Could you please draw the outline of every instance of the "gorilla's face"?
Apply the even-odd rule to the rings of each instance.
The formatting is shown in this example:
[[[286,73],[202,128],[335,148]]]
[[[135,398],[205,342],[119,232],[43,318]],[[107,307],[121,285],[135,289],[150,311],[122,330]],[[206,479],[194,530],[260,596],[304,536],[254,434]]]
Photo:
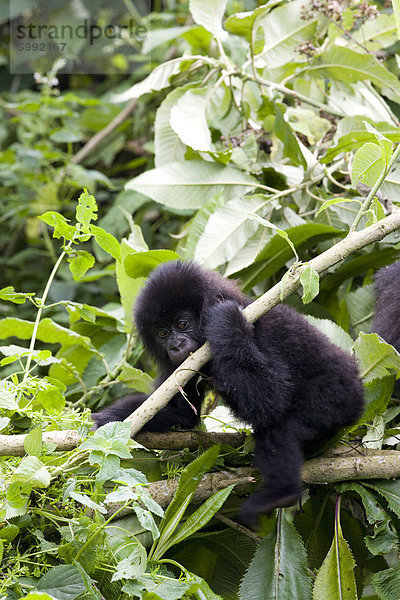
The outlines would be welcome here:
[[[195,315],[190,311],[180,311],[167,321],[157,324],[154,328],[154,335],[158,346],[162,352],[167,355],[171,363],[176,366],[182,363],[189,355],[200,347],[201,343],[199,332],[199,322]]]

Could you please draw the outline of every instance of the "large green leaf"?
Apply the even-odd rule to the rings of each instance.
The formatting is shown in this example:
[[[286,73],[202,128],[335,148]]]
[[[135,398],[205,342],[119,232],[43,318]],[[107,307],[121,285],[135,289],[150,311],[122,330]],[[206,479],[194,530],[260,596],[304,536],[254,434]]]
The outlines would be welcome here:
[[[361,333],[354,345],[354,347],[360,366],[360,372],[365,382],[371,381],[376,378],[381,378],[390,375],[394,372],[399,376],[400,372],[400,355],[391,345],[384,342],[376,333],[370,334],[365,334]]]
[[[330,78],[335,79],[349,83],[354,83],[358,81],[365,80],[370,81],[374,84],[386,95],[393,101],[400,103],[400,84],[396,76],[388,71],[383,65],[379,63],[375,56],[371,55],[362,54],[348,48],[338,46],[334,46],[318,56],[304,71],[308,76],[319,79],[324,78]]]
[[[256,54],[255,58],[257,67],[262,67],[275,68],[291,61],[300,62],[302,58],[297,51],[298,46],[313,39],[318,24],[322,16],[317,13],[311,20],[304,17],[304,4],[303,0],[293,0],[292,2],[281,5],[270,12],[262,14],[257,20],[257,25],[263,28],[265,42],[261,53]]]
[[[378,480],[374,482],[363,482],[364,486],[371,489],[376,492],[386,500],[390,509],[400,518],[400,480],[389,481],[385,480]]]
[[[134,98],[138,98],[144,94],[163,89],[170,86],[171,77],[179,72],[183,61],[188,62],[195,62],[196,59],[185,56],[173,59],[169,61],[156,66],[146,78],[134,85],[124,92],[113,96],[113,102],[125,102]]]
[[[271,276],[284,266],[287,261],[292,258],[293,254],[291,249],[282,237],[275,235],[265,246],[257,256],[253,264],[247,268],[239,272],[238,275],[243,284],[244,288],[250,288],[259,282]],[[287,229],[286,232],[297,250],[301,250],[313,246],[321,241],[338,237],[343,237],[345,232],[324,224],[313,223],[309,223]]]
[[[258,600],[262,599],[275,600],[287,599],[310,600],[311,596],[311,579],[307,571],[307,559],[306,552],[300,537],[290,520],[286,515],[286,511],[280,511],[275,528],[262,540],[244,577],[239,590],[239,600]]]
[[[220,164],[207,162],[199,160],[169,163],[158,168],[147,171],[129,181],[126,185],[126,189],[133,189],[146,195],[158,202],[170,207],[184,209],[197,209],[207,202],[211,196],[223,190],[227,199],[246,192],[257,184],[256,180],[242,172],[234,168]]]
[[[213,269],[228,261],[235,256],[259,227],[257,220],[249,219],[250,214],[259,210],[269,201],[264,195],[254,195],[248,197],[231,199],[226,205],[216,209],[211,215],[202,235],[199,240],[194,255],[195,260],[207,267]]]
[[[382,600],[398,600],[400,597],[400,569],[398,568],[391,568],[375,573],[372,577],[371,582],[374,589]]]
[[[179,485],[170,504],[165,513],[164,518],[160,525],[161,534],[167,526],[168,522],[186,500],[188,496],[194,493],[204,474],[208,472],[214,464],[219,454],[219,446],[215,445],[209,449],[192,462],[188,464],[182,472],[179,479]]]
[[[227,0],[190,0],[189,7],[193,18],[195,22],[202,26],[216,37],[221,40],[225,39],[227,37],[226,33],[222,28],[222,19],[224,15],[227,3]]]
[[[50,343],[60,344],[64,347],[79,345],[91,350],[95,351],[89,338],[81,335],[56,323],[48,318],[44,318],[39,324],[37,334],[37,338],[43,342]],[[13,317],[8,317],[0,321],[0,339],[11,337],[17,337],[21,339],[30,339],[32,335],[34,323]]]
[[[170,112],[170,124],[172,128],[179,137],[183,143],[198,151],[213,151],[214,147],[212,143],[211,136],[207,121],[207,109],[210,103],[211,89],[206,87],[197,89],[190,89],[186,91],[177,99]]]
[[[169,93],[157,110],[156,115],[154,129],[155,163],[156,168],[171,162],[183,162],[186,149],[185,145],[171,126],[170,121],[171,110],[179,99],[187,90],[193,88],[193,83],[187,86],[178,88]]]
[[[338,521],[335,528],[335,535],[330,549],[316,577],[313,590],[313,600],[357,600],[357,594],[355,578],[354,574],[355,562],[347,542],[343,537],[341,527]]]
[[[136,279],[136,278],[147,277],[150,273],[153,270],[162,263],[173,260],[177,260],[180,258],[178,254],[171,250],[164,250],[161,249],[157,250],[152,250],[130,254],[125,259],[125,269],[129,277]]]
[[[37,585],[38,590],[49,594],[58,600],[73,600],[83,593],[85,590],[85,585],[77,567],[70,565],[59,565],[50,569],[46,574],[42,576]]]

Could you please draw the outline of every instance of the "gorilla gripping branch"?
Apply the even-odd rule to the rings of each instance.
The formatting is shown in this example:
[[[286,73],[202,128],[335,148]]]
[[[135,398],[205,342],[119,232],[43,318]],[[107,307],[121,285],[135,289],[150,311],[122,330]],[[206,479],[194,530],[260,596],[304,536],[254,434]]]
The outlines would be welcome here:
[[[164,407],[168,404],[169,400],[187,384],[190,380],[212,357],[209,343],[207,341],[204,345],[186,359],[131,415],[124,420],[131,422],[131,435],[133,436]],[[374,242],[378,241],[400,228],[400,211],[395,211],[393,214],[362,230],[350,233],[342,240],[323,253],[313,259],[309,263],[316,272],[320,273],[338,263],[354,252],[363,248]],[[305,266],[301,265],[289,274],[283,290],[280,281],[262,296],[244,309],[243,313],[247,320],[252,323],[256,321],[263,315],[296,290],[301,285],[300,278]]]

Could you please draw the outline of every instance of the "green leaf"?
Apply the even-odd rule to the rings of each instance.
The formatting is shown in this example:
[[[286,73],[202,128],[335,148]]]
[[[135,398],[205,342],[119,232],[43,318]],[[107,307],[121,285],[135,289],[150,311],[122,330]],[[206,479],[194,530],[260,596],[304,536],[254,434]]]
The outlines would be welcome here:
[[[398,600],[400,597],[400,570],[397,566],[396,568],[389,568],[373,574],[371,581],[373,588],[379,596],[379,600]]]
[[[71,272],[75,281],[79,281],[86,273],[95,263],[95,259],[89,252],[81,250],[71,251],[68,255],[68,260]]]
[[[357,199],[345,198],[334,198],[323,202],[323,203],[320,207],[315,215],[315,217],[316,217],[330,206],[341,203],[350,202],[356,202],[361,205],[362,203],[361,201]]]
[[[173,260],[177,260],[180,258],[178,254],[171,250],[152,250],[148,251],[140,252],[130,254],[126,257],[124,262],[125,270],[129,277],[134,279],[142,277],[147,277],[156,267],[165,262]]]
[[[133,306],[136,300],[138,294],[143,284],[144,280],[143,278],[139,278],[133,281],[131,277],[127,273],[125,269],[125,260],[130,255],[135,255],[138,251],[144,249],[141,244],[132,246],[127,239],[121,241],[121,260],[116,262],[116,278],[122,306],[124,310],[125,320],[125,331],[130,332],[132,328],[133,312]],[[141,229],[137,226],[136,231]]]
[[[276,102],[274,105],[275,114],[274,131],[277,137],[282,141],[284,148],[284,154],[296,164],[300,165],[305,169],[307,168],[307,164],[302,151],[301,151],[299,143],[292,129],[285,119],[284,115],[286,111],[286,107],[282,104]]]
[[[364,482],[363,484],[364,486],[373,490],[376,492],[386,500],[390,509],[399,517],[400,515],[400,480],[389,481],[385,480],[378,480],[374,482]]]
[[[183,503],[186,503],[187,497],[193,494],[201,480],[204,474],[208,472],[214,464],[218,457],[219,453],[219,446],[215,445],[202,454],[196,459],[187,465],[180,475],[178,488],[175,492],[174,496],[165,513],[164,518],[160,525],[161,534],[168,525],[168,523],[180,509]]]
[[[214,147],[211,140],[211,134],[208,126],[206,112],[209,105],[211,93],[210,89],[206,87],[205,88],[191,89],[187,90],[180,96],[172,107],[170,113],[170,125],[183,143],[198,151],[213,151]]]
[[[92,347],[90,339],[75,332],[56,323],[50,319],[47,318],[40,321],[37,334],[38,339],[46,343],[51,343],[60,344],[65,347],[76,345],[83,346],[90,350],[95,351],[94,347]],[[21,339],[30,339],[32,335],[34,323],[12,317],[8,317],[0,320],[0,339],[11,337],[17,337]]]
[[[208,201],[209,197],[223,190],[227,199],[244,193],[257,184],[256,179],[232,167],[216,163],[211,163],[199,160],[191,160],[180,163],[170,163],[158,168],[149,170],[129,181],[126,185],[126,189],[132,189],[140,192],[160,203],[170,207],[184,209],[195,209],[199,208]]]
[[[264,247],[258,254],[252,265],[238,272],[238,276],[242,283],[244,288],[248,289],[271,276],[285,266],[286,262],[292,258],[292,252],[285,241],[280,236],[275,235]],[[346,235],[344,232],[330,226],[316,223],[308,223],[287,229],[286,232],[298,252],[304,249],[311,247],[324,240]]]
[[[181,542],[206,525],[221,507],[230,494],[234,487],[234,485],[232,485],[215,493],[209,498],[193,513],[170,539],[168,544],[168,548]]]
[[[33,297],[35,293],[26,293],[16,292],[13,286],[7,286],[7,287],[0,289],[0,300],[10,301],[17,304],[24,304],[28,297]]]
[[[228,17],[225,21],[224,25],[229,32],[245,38],[249,42],[251,42],[255,24],[260,22],[260,19],[264,13],[269,12],[275,5],[280,3],[281,0],[276,0],[268,3],[268,5],[262,5],[251,11],[237,13]]]
[[[356,152],[353,163],[351,173],[352,184],[355,185],[360,182],[371,187],[375,184],[378,178],[387,166],[382,158],[380,146],[376,144],[368,142]]]
[[[20,530],[18,526],[14,524],[4,525],[0,530],[0,540],[7,542],[11,542],[18,535]]]
[[[257,26],[263,29],[265,42],[261,51],[257,53],[258,47],[253,48],[256,52],[255,60],[257,67],[276,68],[290,62],[303,62],[304,60],[296,50],[301,44],[314,40],[316,28],[322,17],[321,13],[317,12],[311,20],[304,17],[304,2],[301,0],[294,0],[288,4],[284,4],[260,16],[257,20]]]
[[[300,280],[303,287],[303,291],[302,300],[305,305],[310,302],[319,294],[319,274],[314,270],[310,264],[307,264],[300,277]]]
[[[334,344],[352,355],[353,346],[354,342],[350,335],[345,331],[335,322],[329,319],[322,319],[314,317],[311,315],[305,315],[305,317],[313,326],[324,334]]]
[[[224,40],[227,36],[226,32],[222,29],[222,19],[224,15],[227,3],[227,0],[190,0],[189,5],[190,11],[195,22],[204,27],[208,31],[214,35],[217,39]]]
[[[123,579],[136,579],[144,573],[147,563],[147,555],[146,550],[137,539],[134,539],[129,541],[129,547],[133,546],[133,550],[128,557],[121,560],[116,566],[116,570],[112,577],[111,581],[117,581]]]
[[[316,577],[313,590],[313,600],[357,600],[357,594],[355,578],[354,574],[355,562],[347,542],[343,537],[340,524],[337,520],[335,530],[335,535],[330,549]]]
[[[120,245],[116,238],[112,234],[107,232],[100,227],[91,224],[90,229],[91,233],[95,236],[96,241],[102,249],[108,253],[116,260],[120,260],[121,256],[121,250]]]
[[[276,600],[283,599],[310,600],[311,594],[311,579],[307,571],[307,558],[305,549],[300,537],[285,511],[279,511],[275,527],[261,542],[240,585],[239,594],[239,600],[257,600],[261,599]]]
[[[135,368],[128,364],[124,364],[122,368],[120,373],[117,377],[118,380],[122,382],[129,387],[134,389],[139,392],[144,393],[148,393],[152,390],[153,384],[153,378],[145,372],[140,369]]]
[[[340,494],[347,492],[356,492],[361,498],[365,511],[367,519],[371,524],[385,519],[385,512],[380,507],[375,495],[373,494],[362,485],[355,482],[345,482],[334,486],[335,488]]]
[[[156,66],[145,79],[137,83],[123,93],[114,95],[112,99],[115,102],[125,102],[134,98],[138,98],[144,94],[163,89],[170,86],[172,76],[180,72],[183,63],[190,64],[196,63],[196,58],[184,56],[182,57],[176,58]],[[198,61],[198,67],[202,66],[202,62]]]
[[[392,550],[396,550],[398,545],[398,538],[395,532],[393,531],[391,519],[387,517],[375,526],[373,536],[365,536],[365,543],[369,551],[374,555],[383,555],[388,553]]]
[[[6,386],[4,382],[0,382],[0,408],[13,411],[18,410],[19,406],[14,396],[10,390]]]
[[[52,568],[44,575],[40,579],[37,585],[37,589],[46,593],[58,600],[74,600],[85,591],[85,586],[81,576],[77,568],[72,565],[59,565]]]
[[[394,13],[396,23],[397,31],[397,36],[399,40],[400,38],[400,0],[392,0],[393,11]]]
[[[48,470],[42,462],[36,456],[28,456],[23,458],[19,465],[14,472],[11,478],[11,483],[22,483],[31,486],[35,486],[41,488],[45,488],[49,486],[51,478]]]
[[[387,406],[392,395],[395,381],[395,375],[388,374],[365,382],[364,384],[365,400],[365,406],[361,421],[362,422],[366,422],[370,421],[378,414],[383,414]]]
[[[63,237],[67,240],[70,241],[77,237],[78,232],[75,226],[68,225],[66,218],[62,215],[53,211],[49,211],[39,216],[39,220],[40,219],[50,226],[54,227],[53,238],[59,238]]]
[[[168,94],[157,110],[154,127],[155,166],[160,167],[171,162],[183,162],[186,149],[185,145],[171,126],[170,121],[171,110],[179,99],[187,90],[192,88],[194,84],[189,85],[177,88]]]
[[[335,45],[315,58],[312,62],[304,71],[308,76],[319,79],[324,78],[330,78],[340,80],[350,84],[362,80],[370,81],[380,89],[383,93],[396,102],[400,104],[400,84],[396,76],[388,71],[383,65],[379,63],[376,57],[371,54],[363,54],[342,46]]]
[[[26,436],[24,440],[24,448],[26,453],[38,457],[42,454],[42,431],[40,426],[37,426],[29,432]]]
[[[89,194],[85,189],[78,199],[78,204],[76,208],[76,218],[78,222],[82,225],[82,230],[85,231],[88,229],[92,220],[97,220],[97,204],[93,195]]]
[[[398,376],[400,373],[400,355],[392,346],[386,343],[376,334],[365,334],[361,333],[354,345],[354,347],[360,366],[361,377],[367,382],[377,378],[381,378],[392,374],[393,370]]]
[[[256,194],[251,196],[240,198],[235,198],[215,210],[211,215],[195,248],[194,259],[208,268],[213,269],[225,263],[235,256],[240,249],[244,247],[249,238],[256,232],[260,225],[255,219],[249,218],[250,213],[254,213],[262,208],[268,201],[266,196]]]

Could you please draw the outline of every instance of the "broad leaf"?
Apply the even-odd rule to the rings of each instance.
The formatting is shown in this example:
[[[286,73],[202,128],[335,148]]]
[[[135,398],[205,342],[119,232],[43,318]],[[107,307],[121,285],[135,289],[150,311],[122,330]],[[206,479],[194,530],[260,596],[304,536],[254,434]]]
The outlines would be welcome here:
[[[170,120],[171,110],[175,106],[177,101],[187,90],[193,88],[193,83],[187,86],[178,88],[169,93],[168,95],[160,105],[156,113],[154,129],[155,163],[156,168],[171,162],[183,162],[186,147],[178,135],[171,126]]]
[[[360,366],[360,373],[365,382],[371,381],[376,378],[381,378],[396,372],[396,378],[400,373],[400,355],[391,345],[386,343],[376,334],[365,334],[361,333],[354,345],[355,350]]]
[[[196,261],[211,269],[225,263],[235,256],[259,227],[258,221],[249,219],[249,213],[254,213],[267,204],[268,198],[261,195],[254,195],[249,197],[231,199],[226,205],[216,209],[210,218],[196,246],[194,257]]]
[[[352,184],[355,185],[360,182],[370,187],[374,185],[379,177],[386,167],[386,164],[382,157],[381,149],[377,144],[369,142],[364,145],[356,152],[353,163],[351,173]]]
[[[190,11],[195,22],[202,26],[216,37],[221,40],[225,39],[227,37],[226,33],[222,28],[222,19],[224,15],[227,3],[227,0],[190,0],[189,7]]]
[[[344,47],[334,46],[320,55],[304,70],[308,76],[319,79],[325,77],[335,79],[349,83],[364,80],[370,81],[375,85],[392,100],[400,104],[400,84],[396,76],[389,72],[383,65],[379,63],[375,56],[371,55],[362,54]]]
[[[257,600],[261,599],[276,600],[285,599],[310,600],[311,594],[311,579],[307,571],[307,559],[306,552],[300,537],[284,511],[279,511],[278,519],[274,528],[261,542],[244,577],[239,590],[239,600]]]
[[[162,204],[170,207],[184,209],[195,209],[199,208],[208,201],[209,197],[223,190],[227,199],[239,194],[243,194],[257,184],[256,180],[237,169],[219,164],[196,160],[181,162],[170,163],[158,168],[147,171],[129,181],[126,185],[126,189],[133,189],[142,193]]]
[[[206,113],[210,101],[211,91],[209,88],[200,88],[198,89],[189,89],[180,96],[172,107],[170,113],[170,124],[172,128],[179,137],[183,143],[198,151],[213,151],[214,147],[211,140],[211,134],[208,126]]]

